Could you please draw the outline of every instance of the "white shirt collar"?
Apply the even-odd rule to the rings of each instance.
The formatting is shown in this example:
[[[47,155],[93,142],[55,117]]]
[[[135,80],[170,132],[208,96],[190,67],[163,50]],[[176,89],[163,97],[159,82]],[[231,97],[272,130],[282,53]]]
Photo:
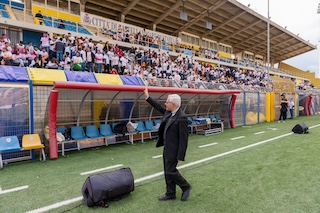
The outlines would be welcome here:
[[[173,114],[171,116],[173,117],[179,109],[179,106],[177,109],[171,112]]]

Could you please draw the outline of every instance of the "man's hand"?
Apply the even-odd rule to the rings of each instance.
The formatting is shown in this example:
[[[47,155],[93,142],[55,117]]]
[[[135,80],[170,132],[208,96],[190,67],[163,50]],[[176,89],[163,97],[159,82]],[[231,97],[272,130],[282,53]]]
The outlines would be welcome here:
[[[144,91],[145,99],[148,99],[149,97],[148,88],[146,86]]]

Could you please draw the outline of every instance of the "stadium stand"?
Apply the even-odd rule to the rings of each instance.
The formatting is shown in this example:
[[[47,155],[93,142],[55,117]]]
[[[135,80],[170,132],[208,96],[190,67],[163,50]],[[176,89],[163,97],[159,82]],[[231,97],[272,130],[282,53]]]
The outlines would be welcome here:
[[[1,13],[0,13],[2,17],[6,18],[10,18],[9,14],[6,10],[6,9],[5,5],[1,4],[0,5],[0,9]]]
[[[163,87],[178,87],[196,89],[203,89],[226,90],[239,89],[245,92],[262,92],[271,91],[266,89],[268,83],[273,84],[272,79],[268,79],[266,67],[255,65],[253,59],[241,58],[234,60],[231,54],[186,43],[179,45],[163,42],[159,38],[145,35],[131,34],[127,36],[125,32],[113,31],[109,29],[99,29],[103,33],[90,37],[91,33],[76,20],[58,17],[53,10],[44,14],[44,26],[52,28],[58,28],[64,30],[66,34],[54,33],[56,29],[52,29],[47,40],[39,45],[28,45],[28,39],[18,43],[13,42],[6,46],[6,38],[1,38],[1,48],[9,48],[12,55],[11,59],[2,53],[1,64],[0,72],[4,70],[0,80],[6,82],[29,83],[29,79],[35,85],[49,86],[53,85],[55,81],[72,82],[129,85],[143,85]],[[156,120],[153,126],[150,121],[144,121],[137,117],[133,122],[138,122],[142,128],[137,130],[138,135],[141,134],[140,139],[151,138],[157,125]],[[83,133],[80,138],[58,142],[59,148],[64,156],[65,146],[71,145],[71,149],[81,149],[77,140],[86,140],[90,133]],[[96,135],[102,135],[113,139],[119,136],[111,132],[109,124],[100,124],[100,133],[96,131]],[[205,119],[207,115],[201,113],[189,125],[193,134],[196,129],[200,118]],[[11,4],[11,9],[15,12],[24,10],[24,4]],[[281,73],[294,82],[299,76],[288,73]],[[63,47],[61,60],[56,49],[60,40]],[[11,18],[6,9],[9,1],[0,1],[5,3],[3,11]],[[126,132],[125,136],[129,136],[129,141],[139,140]],[[300,83],[299,87],[306,89],[308,84]],[[60,28],[59,24],[62,19],[65,28]],[[36,12],[40,7],[36,7],[31,11]],[[221,113],[221,109],[210,113]],[[100,41],[102,35],[107,39]],[[8,77],[9,70],[14,70]],[[61,128],[56,131],[63,133]],[[111,121],[115,124],[119,121]],[[41,47],[46,47],[44,51]],[[85,122],[82,126],[87,126]],[[45,42],[50,44],[46,46]]]

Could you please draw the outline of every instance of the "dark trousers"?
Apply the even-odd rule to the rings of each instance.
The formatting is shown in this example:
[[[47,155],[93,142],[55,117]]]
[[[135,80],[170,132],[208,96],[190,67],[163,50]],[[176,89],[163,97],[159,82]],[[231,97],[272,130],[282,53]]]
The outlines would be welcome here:
[[[286,111],[284,112],[281,111],[281,113],[279,119],[280,121],[281,119],[281,118],[285,121],[287,117],[287,112]]]
[[[109,73],[110,69],[110,64],[104,64],[104,73]]]
[[[173,161],[165,159],[165,157],[163,157],[164,170],[166,185],[166,195],[169,196],[175,196],[176,192],[176,185],[177,185],[184,191],[188,189],[189,189],[190,185],[182,176],[176,168],[178,161],[176,160]]]
[[[294,109],[293,108],[291,109],[290,110],[291,119],[295,118],[294,117]]]

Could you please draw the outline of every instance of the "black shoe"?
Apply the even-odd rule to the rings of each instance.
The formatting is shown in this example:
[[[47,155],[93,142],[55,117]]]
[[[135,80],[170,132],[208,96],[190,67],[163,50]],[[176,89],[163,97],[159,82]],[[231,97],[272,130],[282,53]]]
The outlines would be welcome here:
[[[175,196],[171,196],[163,195],[159,197],[158,200],[161,201],[174,200],[177,198]]]
[[[186,201],[188,198],[190,194],[191,189],[191,185],[187,190],[183,191],[181,198],[181,201]]]

